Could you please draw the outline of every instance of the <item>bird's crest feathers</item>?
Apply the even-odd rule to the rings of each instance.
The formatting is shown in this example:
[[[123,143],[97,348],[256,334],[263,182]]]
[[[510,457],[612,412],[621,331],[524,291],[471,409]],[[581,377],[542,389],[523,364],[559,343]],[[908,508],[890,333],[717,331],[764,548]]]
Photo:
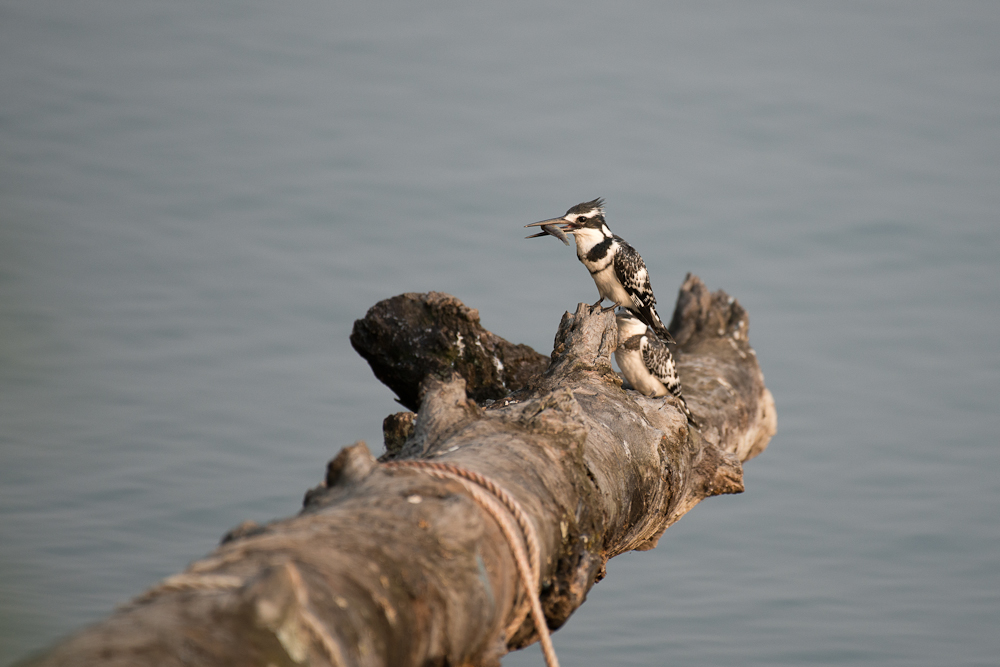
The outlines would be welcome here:
[[[591,201],[578,204],[574,206],[567,211],[566,216],[588,214],[596,211],[596,212],[602,216],[604,215],[604,199],[599,197]]]

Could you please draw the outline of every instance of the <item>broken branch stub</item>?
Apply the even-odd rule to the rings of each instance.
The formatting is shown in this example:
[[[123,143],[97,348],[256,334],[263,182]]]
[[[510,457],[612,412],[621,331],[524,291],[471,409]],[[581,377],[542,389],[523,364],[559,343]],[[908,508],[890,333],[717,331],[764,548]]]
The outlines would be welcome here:
[[[369,364],[376,377],[397,394],[400,403],[411,410],[417,410],[420,404],[419,387],[426,376],[433,375],[443,379],[455,372],[465,378],[467,394],[477,402],[502,398],[511,392],[525,388],[529,381],[546,370],[549,360],[526,345],[513,344],[486,330],[480,324],[478,310],[469,308],[453,296],[431,291],[425,294],[407,293],[381,301],[370,309],[364,318],[355,322],[350,338],[352,346]]]
[[[628,550],[653,548],[663,531],[706,496],[742,491],[742,462],[762,452],[775,429],[774,406],[748,342],[746,312],[723,292],[710,294],[697,277],[687,277],[671,327],[678,344],[675,353],[687,400],[703,428],[693,432],[673,399],[649,399],[625,388],[609,362],[618,338],[613,316],[582,304],[560,321],[551,360],[524,346],[514,346],[482,329],[476,314],[451,296],[406,294],[379,303],[353,328],[352,343],[416,416],[404,412],[386,419],[387,459],[427,459],[474,472],[496,481],[522,508],[538,537],[542,606],[550,629],[560,627],[603,575],[606,560]],[[354,665],[499,664],[500,656],[537,639],[511,552],[497,523],[454,480],[438,479],[423,471],[380,465],[362,442],[343,450],[329,465],[324,483],[309,492],[300,515],[261,526],[237,527],[216,551],[146,593],[105,621],[61,643],[36,664],[182,664],[193,659],[201,665]]]

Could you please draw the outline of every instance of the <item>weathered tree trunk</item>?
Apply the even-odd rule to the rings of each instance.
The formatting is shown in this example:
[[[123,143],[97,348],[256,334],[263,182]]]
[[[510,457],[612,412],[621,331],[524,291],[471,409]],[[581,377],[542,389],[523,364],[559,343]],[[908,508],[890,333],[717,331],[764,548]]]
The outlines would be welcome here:
[[[351,341],[406,406],[420,410],[415,419],[407,412],[386,419],[387,459],[425,458],[482,473],[497,481],[523,505],[540,540],[541,600],[549,628],[559,628],[603,575],[606,560],[628,550],[653,548],[663,531],[706,496],[743,491],[741,463],[763,451],[775,429],[775,408],[747,339],[747,314],[722,291],[711,295],[700,280],[690,275],[682,288],[671,328],[678,343],[677,360],[688,403],[701,424],[701,433],[689,429],[683,415],[670,400],[646,398],[626,389],[609,364],[617,336],[613,315],[581,306],[561,320],[550,361],[526,347],[509,344],[481,328],[477,313],[445,294],[406,294],[377,304],[356,326]],[[538,639],[530,618],[505,632],[508,624],[524,617],[524,595],[508,545],[495,522],[457,483],[378,463],[362,442],[342,450],[329,466],[324,484],[308,493],[302,514],[263,526],[245,525],[231,532],[216,551],[147,592],[104,621],[62,642],[37,660],[38,665],[497,665],[502,654]]]

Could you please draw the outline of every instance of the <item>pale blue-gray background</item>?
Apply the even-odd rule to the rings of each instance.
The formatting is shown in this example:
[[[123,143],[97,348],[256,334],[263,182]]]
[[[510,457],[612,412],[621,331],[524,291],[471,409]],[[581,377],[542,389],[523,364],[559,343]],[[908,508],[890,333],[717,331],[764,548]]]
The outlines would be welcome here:
[[[9,662],[95,619],[205,552],[235,523],[291,515],[339,448],[361,437],[379,449],[381,419],[399,408],[347,343],[352,322],[378,300],[405,291],[446,290],[480,311],[485,327],[548,354],[559,316],[597,293],[571,251],[552,239],[525,241],[522,226],[599,195],[607,198],[610,225],[643,252],[667,315],[686,271],[737,297],[750,313],[752,341],[778,406],[779,431],[766,454],[746,466],[746,494],[708,500],[667,532],[657,551],[622,556],[555,640],[563,665],[997,665],[1000,654],[1000,353],[1000,5],[988,2],[689,3],[457,2],[263,2],[259,0],[0,0],[0,663]],[[542,664],[534,647],[504,659],[509,666]]]

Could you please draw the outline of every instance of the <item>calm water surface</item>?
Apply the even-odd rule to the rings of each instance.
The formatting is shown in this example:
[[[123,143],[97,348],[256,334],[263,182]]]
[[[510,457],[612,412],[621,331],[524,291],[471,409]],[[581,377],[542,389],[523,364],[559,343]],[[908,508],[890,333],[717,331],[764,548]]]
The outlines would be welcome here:
[[[621,556],[554,640],[564,665],[996,665],[1000,654],[1000,380],[1000,39],[1000,6],[993,3],[716,3],[682,7],[650,3],[508,3],[491,9],[460,3],[201,2],[2,0],[0,9],[0,664],[10,662],[87,623],[208,551],[231,525],[293,514],[339,448],[361,438],[380,449],[380,420],[399,408],[347,342],[352,323],[378,300],[405,291],[446,290],[479,310],[488,329],[548,353],[560,314],[596,292],[571,251],[553,240],[525,242],[522,226],[597,196],[607,197],[610,226],[641,249],[665,305],[689,270],[738,298],[751,314],[751,337],[779,410],[779,435],[746,470],[746,494],[707,500],[668,532],[656,551]],[[506,657],[505,666],[542,664],[534,648]]]

